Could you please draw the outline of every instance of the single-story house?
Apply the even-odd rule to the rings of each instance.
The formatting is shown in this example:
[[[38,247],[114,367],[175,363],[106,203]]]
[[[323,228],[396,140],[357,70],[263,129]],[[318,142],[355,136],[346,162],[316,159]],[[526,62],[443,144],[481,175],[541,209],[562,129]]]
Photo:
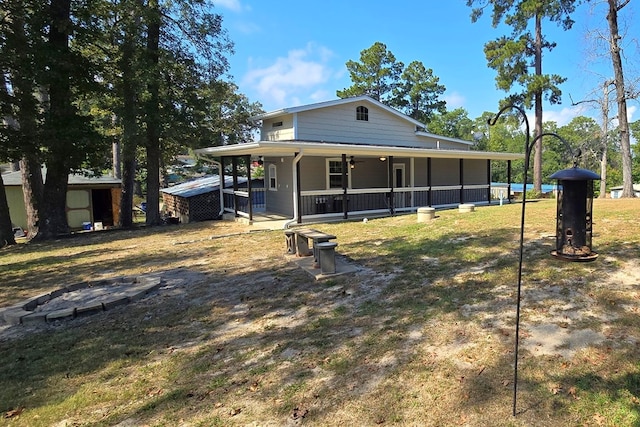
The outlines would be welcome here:
[[[69,174],[66,207],[68,225],[73,230],[82,230],[99,223],[103,226],[112,226],[117,223],[121,198],[121,180],[108,176],[93,177],[76,174]],[[6,193],[12,223],[16,226],[27,229],[27,219],[23,193],[21,171],[6,173],[2,175]],[[42,171],[43,177],[46,181],[46,167]]]
[[[352,215],[392,215],[398,212],[411,211],[423,206],[445,206],[466,203],[489,203],[491,199],[491,162],[507,162],[510,171],[511,161],[524,158],[522,154],[473,150],[471,141],[428,133],[426,125],[368,96],[360,96],[272,111],[252,118],[261,122],[260,141],[198,149],[195,154],[209,157],[223,170],[231,164],[232,176],[237,176],[239,163],[249,164],[257,160],[265,169],[265,208],[267,212],[288,216],[297,223],[335,217],[345,219]],[[252,192],[240,192],[236,186],[224,189],[224,211],[251,218],[251,213],[238,207],[238,201]]]
[[[178,184],[168,188],[161,189],[164,210],[169,216],[179,219],[181,223],[218,219],[223,215],[221,200],[222,189],[220,185],[220,175],[213,175]],[[264,179],[252,179],[253,205],[254,211],[264,210]],[[246,177],[237,177],[238,188],[246,188],[248,185]],[[225,187],[233,187],[233,176],[225,176]]]
[[[623,186],[615,186],[617,187],[612,187],[610,190],[610,195],[611,199],[620,198],[622,194]],[[640,197],[640,184],[633,184],[633,190],[635,197]]]

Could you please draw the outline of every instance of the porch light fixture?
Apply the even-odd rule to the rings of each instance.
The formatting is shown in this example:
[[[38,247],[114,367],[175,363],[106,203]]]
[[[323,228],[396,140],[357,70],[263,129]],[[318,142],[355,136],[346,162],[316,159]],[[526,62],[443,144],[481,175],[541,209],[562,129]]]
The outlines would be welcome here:
[[[385,156],[381,156],[380,158],[379,156],[379,160],[383,162],[386,161],[386,157]]]
[[[354,156],[351,156],[350,158],[349,165],[351,169],[354,169],[355,167],[355,163]]]
[[[262,166],[264,163],[264,158],[263,156],[259,156],[258,163],[258,165]]]
[[[524,236],[527,178],[531,152],[536,142],[544,136],[550,136],[560,139],[572,155],[574,161],[573,168],[566,169],[552,174],[550,178],[558,180],[556,231],[556,249],[550,254],[560,259],[568,261],[594,261],[598,255],[591,251],[593,180],[600,179],[598,175],[588,170],[577,168],[577,163],[582,151],[574,152],[566,141],[555,133],[542,133],[530,141],[530,129],[526,113],[519,107],[510,104],[500,110],[495,117],[488,120],[489,127],[495,125],[502,113],[509,109],[514,109],[522,115],[525,126],[525,151],[522,208],[520,229],[519,258],[517,280],[517,299],[515,345],[513,400],[513,416],[516,415],[518,374],[518,360],[521,294]]]

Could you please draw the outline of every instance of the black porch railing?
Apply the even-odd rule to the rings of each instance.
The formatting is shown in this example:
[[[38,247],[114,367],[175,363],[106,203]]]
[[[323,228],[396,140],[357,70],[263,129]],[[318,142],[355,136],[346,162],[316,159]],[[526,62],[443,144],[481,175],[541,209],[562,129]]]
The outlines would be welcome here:
[[[394,188],[348,189],[346,196],[342,190],[301,191],[301,216],[311,216],[333,214],[344,214],[346,205],[346,212],[350,215],[355,215],[367,213],[390,213],[393,206],[393,212],[403,212],[415,210],[419,207],[430,206],[436,207],[454,205],[462,203],[489,203],[489,185],[476,185],[467,187],[456,186]],[[248,216],[248,192],[244,190],[234,191],[230,189],[224,189],[225,212],[235,212],[237,207],[237,215]],[[253,195],[253,211],[258,212],[266,207],[264,189],[252,189]]]

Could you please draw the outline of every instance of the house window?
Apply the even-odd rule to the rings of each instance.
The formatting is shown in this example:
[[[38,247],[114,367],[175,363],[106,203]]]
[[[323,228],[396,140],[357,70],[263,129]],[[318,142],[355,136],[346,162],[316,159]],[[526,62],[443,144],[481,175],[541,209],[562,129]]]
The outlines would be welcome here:
[[[281,127],[283,126],[283,122],[281,121],[277,121],[279,122],[273,122],[272,124],[272,128]]]
[[[277,172],[276,165],[274,164],[270,164],[268,168],[268,174],[269,190],[276,191],[277,189]]]
[[[327,159],[327,189],[338,188],[342,188],[342,159]],[[351,187],[350,182],[351,180],[349,167],[347,166],[346,172],[347,172],[348,185],[349,189]]]
[[[356,119],[360,121],[368,121],[368,108],[363,106],[358,106],[356,109]]]

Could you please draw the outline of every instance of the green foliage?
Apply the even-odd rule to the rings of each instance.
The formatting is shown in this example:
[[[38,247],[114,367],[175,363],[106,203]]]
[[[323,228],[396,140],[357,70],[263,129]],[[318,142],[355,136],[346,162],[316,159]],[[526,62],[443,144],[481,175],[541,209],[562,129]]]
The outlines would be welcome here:
[[[556,43],[548,42],[540,33],[538,37],[530,32],[529,22],[536,20],[536,31],[541,31],[541,20],[545,18],[556,23],[566,30],[570,29],[574,22],[569,15],[575,10],[576,0],[481,0],[467,0],[467,6],[472,7],[471,19],[474,23],[481,17],[488,6],[492,6],[492,24],[494,28],[503,22],[512,28],[511,36],[504,36],[485,44],[485,54],[489,66],[497,71],[496,86],[507,93],[516,87],[516,92],[510,94],[504,102],[530,107],[536,95],[544,95],[550,103],[555,104],[561,102],[561,91],[558,86],[567,79],[556,74],[541,74],[542,49],[552,50]],[[530,68],[536,68],[535,72],[531,73]]]
[[[337,97],[344,98],[366,95],[397,109],[423,123],[429,123],[435,113],[445,113],[447,103],[439,98],[446,90],[445,86],[439,83],[439,78],[435,76],[432,69],[427,69],[421,61],[413,61],[405,68],[403,62],[398,62],[392,52],[387,49],[386,45],[380,42],[376,42],[369,48],[361,51],[359,63],[350,59],[346,64],[353,85],[342,90],[336,91]]]
[[[433,115],[428,127],[429,132],[449,137],[470,140],[472,137],[474,126],[473,120],[469,119],[467,111],[461,107],[456,109],[439,114]]]
[[[360,54],[360,63],[352,60],[347,61],[346,66],[353,84],[351,87],[337,91],[337,97],[344,98],[365,95],[367,95],[381,102],[388,102],[394,89],[398,86],[398,82],[404,66],[402,62],[397,62],[395,56],[387,49],[386,45],[380,42],[375,42],[370,48],[362,50]]]
[[[396,87],[393,92],[392,106],[399,109],[415,119],[424,123],[429,123],[435,112],[444,113],[446,110],[446,101],[439,99],[439,96],[443,95],[446,89],[444,85],[439,84],[439,78],[433,74],[433,70],[425,67],[422,62],[417,61],[413,61],[406,67],[401,76],[401,81]]]

